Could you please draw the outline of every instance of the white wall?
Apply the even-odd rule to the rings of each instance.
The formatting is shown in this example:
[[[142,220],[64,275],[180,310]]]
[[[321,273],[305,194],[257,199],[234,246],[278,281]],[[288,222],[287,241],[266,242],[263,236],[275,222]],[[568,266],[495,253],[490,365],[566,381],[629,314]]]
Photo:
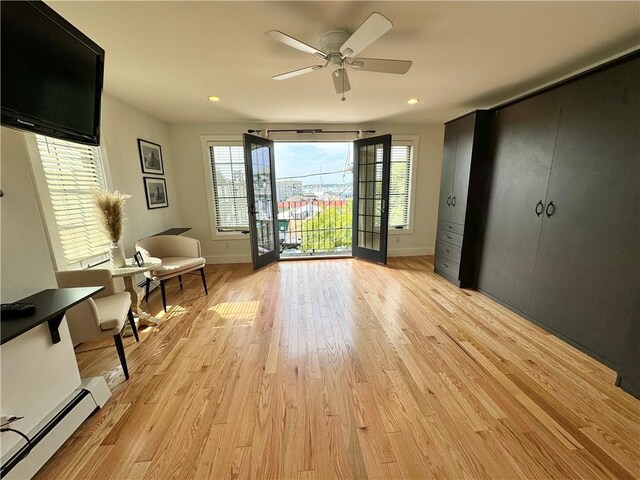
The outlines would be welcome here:
[[[168,228],[181,226],[179,211],[179,196],[176,190],[176,168],[169,139],[169,130],[167,124],[108,95],[103,95],[102,127],[103,143],[106,151],[113,188],[132,195],[125,205],[126,219],[122,243],[128,258],[133,255],[135,242],[140,239],[160,232]],[[137,143],[138,138],[160,144],[162,148],[165,175],[158,177],[166,179],[167,185],[169,207],[149,210],[146,204],[145,193]]]
[[[131,256],[135,242],[141,238],[180,224],[174,165],[169,140],[168,125],[109,96],[105,95],[103,101],[102,139],[106,152],[113,187],[133,196],[126,203],[126,221],[123,242],[126,253]],[[0,296],[3,302],[10,302],[47,288],[55,288],[54,263],[38,201],[25,141],[27,134],[6,128],[1,128],[1,154],[0,185],[5,195],[0,201]],[[67,325],[65,320],[60,328],[62,342],[52,345],[46,324],[40,326],[3,345],[0,350],[1,387],[0,400],[2,415],[17,415],[26,417],[14,424],[15,428],[28,432],[63,401],[81,382]],[[169,200],[169,208],[147,210],[137,144],[137,137],[162,145]],[[16,435],[2,433],[0,453],[4,454],[21,440]],[[118,361],[114,349],[114,363]]]
[[[205,182],[212,181],[204,176],[201,140],[201,135],[236,135],[240,136],[250,128],[317,128],[318,125],[264,125],[254,124],[170,124],[170,140],[173,152],[180,152],[180,166],[176,173],[181,218],[184,225],[194,228],[187,234],[201,240],[204,255],[209,263],[250,262],[250,249],[248,239],[234,240],[212,240],[210,230]],[[388,133],[399,135],[419,135],[414,225],[414,234],[404,234],[390,235],[389,248],[389,255],[415,255],[434,254],[442,151],[444,126],[413,125],[371,125],[321,125],[325,129],[374,129],[378,134]],[[307,140],[302,135],[300,141]]]
[[[2,160],[0,170],[0,186],[5,194],[0,200],[0,294],[2,302],[12,302],[47,288],[55,288],[54,268],[37,200],[23,133],[2,127],[0,134],[0,153]],[[60,325],[61,343],[52,344],[46,323],[0,346],[0,406],[2,415],[16,415],[26,417],[12,425],[17,429],[28,432],[65,399],[81,383],[66,322]],[[2,433],[0,442],[3,455],[22,439],[11,433]]]

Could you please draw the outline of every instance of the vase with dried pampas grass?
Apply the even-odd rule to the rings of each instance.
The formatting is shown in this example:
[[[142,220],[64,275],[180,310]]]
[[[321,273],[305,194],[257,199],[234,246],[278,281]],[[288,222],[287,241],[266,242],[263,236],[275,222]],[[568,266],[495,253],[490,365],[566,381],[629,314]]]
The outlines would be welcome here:
[[[124,221],[124,206],[126,199],[130,198],[130,195],[117,191],[112,192],[102,189],[94,189],[92,193],[95,205],[96,205],[99,222],[111,243],[109,254],[111,262],[114,267],[125,267],[125,261],[124,252],[119,242],[122,236]]]

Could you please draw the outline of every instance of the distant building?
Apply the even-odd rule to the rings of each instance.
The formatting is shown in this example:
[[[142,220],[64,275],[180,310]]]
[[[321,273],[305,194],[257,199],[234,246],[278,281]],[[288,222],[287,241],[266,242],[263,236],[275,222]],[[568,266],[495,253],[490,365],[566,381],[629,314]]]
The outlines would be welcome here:
[[[303,194],[303,188],[302,181],[282,180],[276,180],[277,198],[278,201],[284,201],[291,197],[295,196],[299,196]]]

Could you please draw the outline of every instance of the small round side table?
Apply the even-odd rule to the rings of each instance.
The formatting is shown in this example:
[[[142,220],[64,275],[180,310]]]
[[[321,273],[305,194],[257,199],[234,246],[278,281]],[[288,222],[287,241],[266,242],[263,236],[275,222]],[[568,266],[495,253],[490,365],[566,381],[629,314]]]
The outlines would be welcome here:
[[[111,267],[110,269],[114,278],[122,277],[125,285],[125,290],[129,292],[131,296],[132,306],[132,311],[138,318],[140,325],[144,325],[155,326],[159,324],[160,320],[144,311],[140,308],[140,297],[138,294],[138,290],[134,284],[134,279],[135,275],[158,268],[162,263],[161,259],[153,257],[147,257],[143,266],[138,266],[133,259],[127,259],[125,267]],[[124,331],[124,336],[132,336],[132,331],[128,324]]]

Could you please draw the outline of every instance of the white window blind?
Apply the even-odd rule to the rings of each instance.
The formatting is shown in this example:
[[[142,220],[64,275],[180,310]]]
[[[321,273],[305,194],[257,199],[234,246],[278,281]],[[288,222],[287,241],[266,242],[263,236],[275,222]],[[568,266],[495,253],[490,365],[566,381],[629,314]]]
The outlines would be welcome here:
[[[409,143],[392,145],[391,152],[390,189],[389,206],[389,227],[409,227],[409,221],[411,177],[413,155],[413,146]]]
[[[244,154],[243,145],[223,145],[209,144],[209,153],[211,165],[216,221],[216,228],[218,232],[244,230],[248,229],[249,221],[248,217]]]
[[[93,257],[108,253],[109,242],[99,226],[91,192],[94,187],[106,188],[105,178],[99,148],[69,142],[38,135],[36,135],[37,144],[45,176],[46,182],[65,259],[68,265]]]

